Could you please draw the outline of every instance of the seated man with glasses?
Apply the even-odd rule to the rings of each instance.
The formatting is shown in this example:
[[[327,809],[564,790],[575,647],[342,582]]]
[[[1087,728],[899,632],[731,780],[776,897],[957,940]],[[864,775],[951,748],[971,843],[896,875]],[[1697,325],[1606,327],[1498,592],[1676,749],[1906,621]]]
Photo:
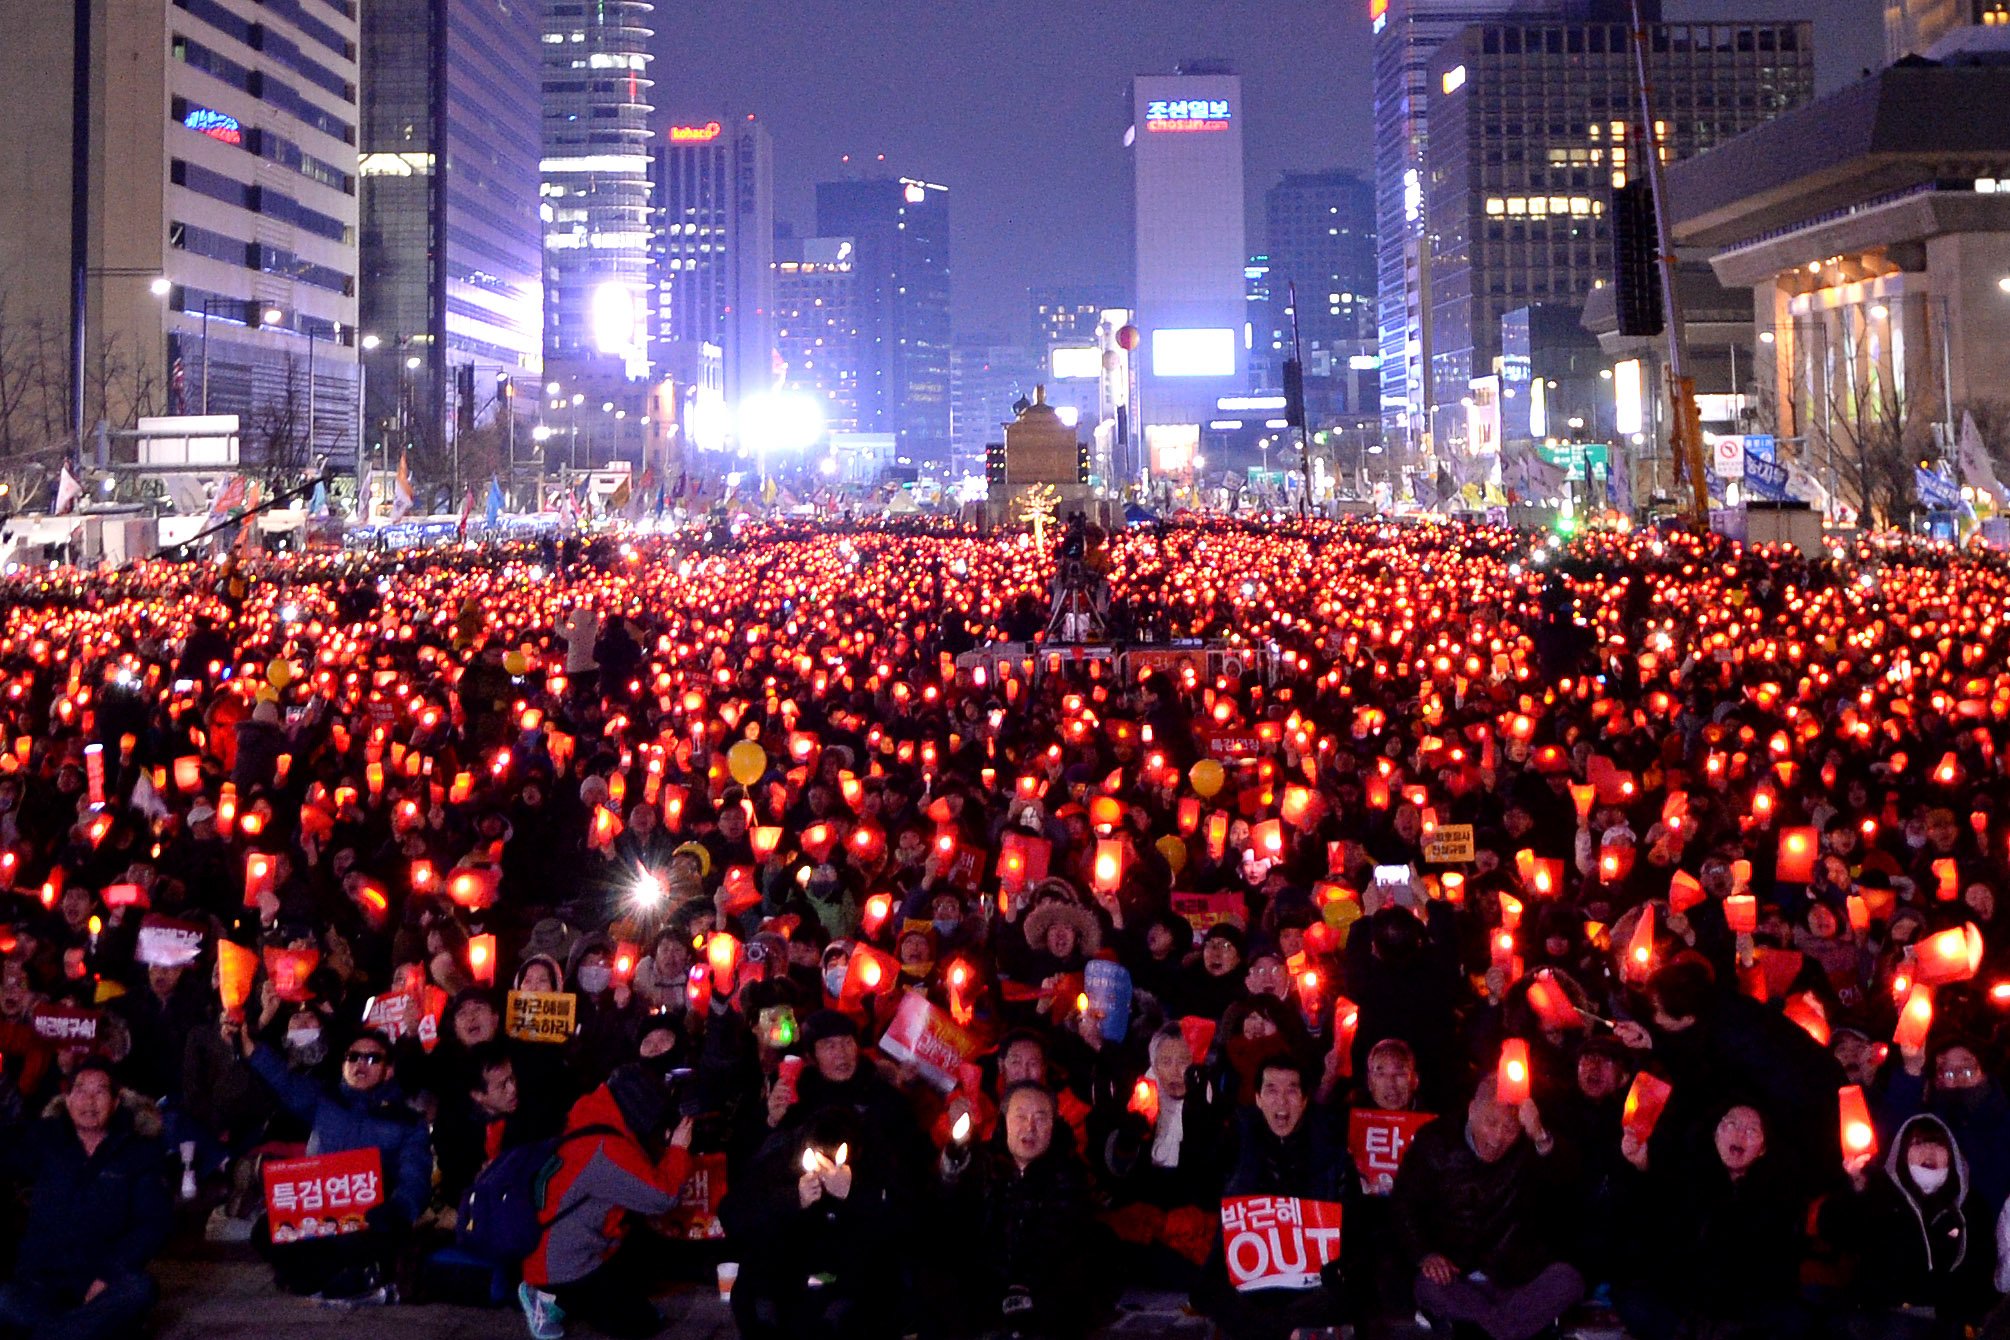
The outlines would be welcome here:
[[[288,1110],[311,1127],[307,1152],[316,1155],[375,1148],[380,1154],[384,1184],[383,1200],[367,1212],[365,1231],[284,1243],[270,1243],[268,1232],[255,1235],[268,1246],[280,1288],[330,1303],[355,1305],[393,1303],[397,1298],[392,1266],[398,1251],[431,1192],[432,1160],[424,1118],[410,1106],[392,1074],[391,1041],[383,1032],[369,1029],[357,1035],[343,1054],[340,1082],[330,1087],[288,1067],[282,1055],[254,1041],[241,1024],[226,1020],[222,1026],[226,1040],[239,1047],[250,1067]]]

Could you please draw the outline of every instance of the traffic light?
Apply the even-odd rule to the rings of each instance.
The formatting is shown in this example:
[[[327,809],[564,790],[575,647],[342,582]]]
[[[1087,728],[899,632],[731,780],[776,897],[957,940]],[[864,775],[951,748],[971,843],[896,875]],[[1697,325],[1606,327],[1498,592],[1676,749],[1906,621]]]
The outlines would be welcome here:
[[[1077,483],[1087,485],[1090,481],[1092,465],[1091,448],[1087,442],[1078,442]]]
[[[987,484],[1004,484],[1006,480],[1006,454],[1005,445],[1001,442],[986,443],[985,452],[985,472]]]
[[[1626,337],[1652,337],[1662,333],[1664,326],[1659,268],[1659,241],[1650,182],[1643,176],[1613,190],[1612,202],[1614,281],[1619,334]]]
[[[463,432],[471,431],[475,425],[476,410],[475,367],[472,363],[459,366],[456,370],[457,396],[457,428]]]
[[[1289,427],[1301,428],[1306,425],[1303,367],[1299,359],[1286,359],[1282,367],[1283,393],[1286,402],[1284,416]]]

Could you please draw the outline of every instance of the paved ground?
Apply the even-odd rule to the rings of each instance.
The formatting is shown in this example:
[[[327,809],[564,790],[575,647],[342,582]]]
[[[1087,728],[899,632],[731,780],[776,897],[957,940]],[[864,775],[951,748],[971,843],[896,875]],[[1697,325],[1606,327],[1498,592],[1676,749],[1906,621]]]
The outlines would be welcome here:
[[[515,1308],[490,1310],[439,1305],[389,1307],[341,1311],[275,1293],[269,1271],[244,1248],[207,1246],[194,1255],[180,1254],[156,1267],[164,1293],[154,1340],[388,1340],[526,1340],[522,1316]],[[734,1340],[738,1333],[715,1289],[681,1286],[660,1300],[671,1320],[663,1340]],[[1139,1295],[1126,1300],[1128,1308],[1098,1334],[1107,1337],[1171,1336],[1199,1340],[1206,1335],[1206,1323],[1180,1314],[1176,1297]],[[574,1335],[591,1334],[579,1327]]]

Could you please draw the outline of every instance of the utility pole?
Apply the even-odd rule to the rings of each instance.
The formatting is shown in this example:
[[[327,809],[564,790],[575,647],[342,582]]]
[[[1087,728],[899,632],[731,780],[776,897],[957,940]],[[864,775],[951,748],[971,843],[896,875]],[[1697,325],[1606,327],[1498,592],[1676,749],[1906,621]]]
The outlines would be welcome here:
[[[1668,345],[1667,383],[1671,405],[1670,446],[1691,490],[1691,525],[1700,533],[1710,530],[1708,493],[1694,380],[1689,370],[1686,329],[1676,281],[1676,258],[1671,234],[1653,105],[1653,90],[1649,70],[1648,35],[1639,0],[1630,0],[1631,31],[1635,60],[1636,86],[1642,121],[1639,152],[1644,155],[1655,216],[1664,316]]]
[[[1301,515],[1309,515],[1313,483],[1311,465],[1311,454],[1303,385],[1302,346],[1294,280],[1287,281],[1287,297],[1292,320],[1293,356],[1284,366],[1283,375],[1287,422],[1295,423],[1298,428],[1303,456],[1303,487],[1300,510]]]

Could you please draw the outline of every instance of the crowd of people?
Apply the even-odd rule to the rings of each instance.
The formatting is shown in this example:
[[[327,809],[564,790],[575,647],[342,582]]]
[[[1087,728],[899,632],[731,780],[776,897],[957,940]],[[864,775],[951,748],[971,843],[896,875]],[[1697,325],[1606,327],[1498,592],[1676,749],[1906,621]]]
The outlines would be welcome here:
[[[1565,542],[1503,528],[1308,522],[1132,527],[1101,548],[1103,597],[1129,648],[1013,642],[1045,626],[1056,555],[940,526],[770,527],[697,551],[673,536],[14,576],[0,599],[0,1167],[25,1190],[0,1327],[35,1337],[129,1336],[157,1302],[149,1265],[179,1231],[251,1242],[282,1291],[347,1306],[448,1299],[518,1307],[532,1337],[656,1334],[662,1285],[713,1271],[746,1338],[1088,1334],[1132,1287],[1178,1291],[1230,1338],[1399,1333],[1406,1326],[1516,1340],[1599,1322],[1640,1338],[2010,1336],[2010,1104],[2003,1091],[2010,943],[1999,887],[2010,873],[2010,570],[1992,556],[1869,539],[1819,561],[1672,534],[1592,534]]]

